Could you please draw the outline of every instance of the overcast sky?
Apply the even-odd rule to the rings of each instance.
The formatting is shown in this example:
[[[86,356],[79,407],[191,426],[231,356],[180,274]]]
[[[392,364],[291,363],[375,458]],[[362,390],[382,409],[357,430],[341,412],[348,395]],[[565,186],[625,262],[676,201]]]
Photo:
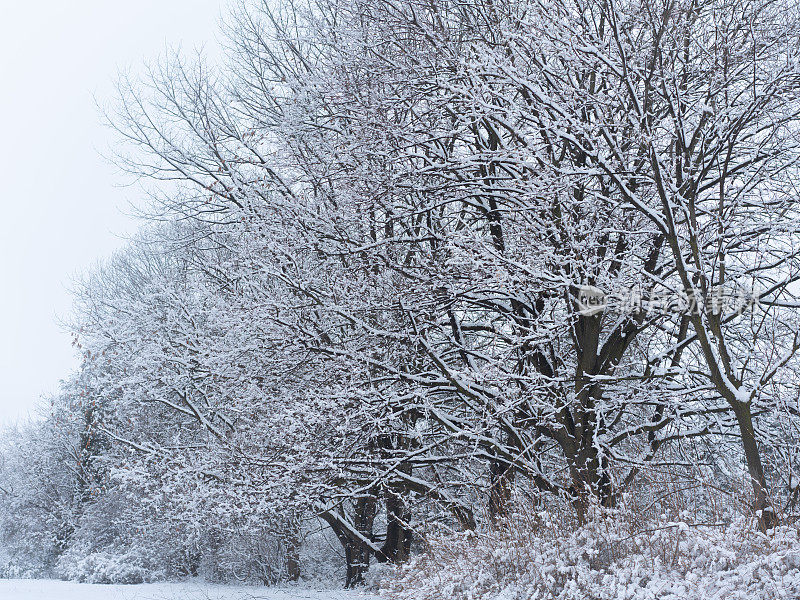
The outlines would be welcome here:
[[[166,48],[179,45],[186,51],[203,45],[212,55],[215,51],[222,0],[137,0],[133,2],[111,2],[107,0],[29,0],[25,2],[5,2],[0,13],[0,217],[0,423],[19,420],[33,413],[40,396],[57,390],[58,382],[78,366],[68,335],[57,323],[58,317],[68,315],[70,304],[68,289],[72,278],[123,245],[137,225],[127,212],[139,193],[135,187],[119,187],[127,180],[99,154],[112,142],[112,133],[103,126],[95,103],[113,100],[113,81],[119,70],[141,71],[143,63],[164,53]]]

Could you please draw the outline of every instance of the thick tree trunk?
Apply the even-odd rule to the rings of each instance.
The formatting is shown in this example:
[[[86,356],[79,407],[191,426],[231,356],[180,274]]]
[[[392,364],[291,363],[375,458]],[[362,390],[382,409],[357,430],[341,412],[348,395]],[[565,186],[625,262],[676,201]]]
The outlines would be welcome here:
[[[594,315],[582,315],[578,317],[575,328],[575,336],[578,359],[575,375],[575,395],[577,402],[573,415],[568,415],[565,425],[568,437],[561,445],[570,463],[570,474],[572,481],[570,495],[580,523],[586,523],[591,502],[596,501],[602,506],[612,506],[614,499],[611,479],[608,473],[608,459],[601,454],[598,442],[605,433],[605,426],[596,408],[602,401],[602,392],[594,377],[601,373],[602,366],[599,356],[602,327],[602,313]],[[609,346],[602,348],[612,356],[621,356],[626,345],[621,340],[613,348]]]
[[[510,511],[511,493],[511,488],[513,481],[513,469],[505,462],[498,459],[495,459],[490,462],[489,469],[490,490],[489,497],[489,515],[492,523],[496,523],[501,520],[508,517]]]
[[[345,545],[346,571],[346,576],[345,587],[349,589],[364,584],[364,576],[368,569],[369,556],[364,554],[360,543],[350,540]]]
[[[318,515],[329,524],[344,549],[346,565],[345,588],[352,588],[364,583],[364,574],[368,571],[370,555],[374,550],[370,547],[373,536],[373,526],[377,508],[375,496],[363,496],[354,501],[354,514],[351,524],[347,523],[346,517],[340,512],[323,512]]]
[[[773,528],[777,525],[777,516],[769,500],[767,485],[763,467],[761,460],[754,429],[750,404],[739,402],[733,407],[736,415],[740,430],[745,457],[754,495],[754,502],[753,507],[758,517],[759,530],[766,531]]]
[[[569,490],[572,504],[576,512],[579,523],[585,524],[588,518],[590,506],[594,503],[607,508],[614,507],[615,499],[612,482],[608,472],[608,466],[592,442],[587,440],[588,447],[584,448],[574,459],[573,466],[570,467],[570,475],[572,482]]]
[[[381,562],[387,562],[401,563],[409,558],[412,539],[412,532],[407,526],[407,513],[402,499],[390,491],[386,497],[386,518],[387,522],[386,537],[380,553],[375,557]]]
[[[286,571],[288,581],[298,581],[301,573],[300,568],[300,560],[299,556],[300,548],[299,534],[293,533],[287,538],[286,555]]]
[[[369,567],[371,550],[367,544],[360,540],[348,537],[345,544],[345,554],[347,566],[345,587],[351,588],[364,584],[364,576]],[[374,521],[377,510],[376,500],[374,496],[365,496],[356,500],[355,507],[354,524],[359,533],[367,539],[372,539]]]

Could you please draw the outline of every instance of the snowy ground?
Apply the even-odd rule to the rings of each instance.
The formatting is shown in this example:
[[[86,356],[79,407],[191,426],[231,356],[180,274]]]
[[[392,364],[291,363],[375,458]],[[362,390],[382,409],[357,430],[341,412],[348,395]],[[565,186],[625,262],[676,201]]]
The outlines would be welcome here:
[[[355,592],[307,589],[303,588],[276,589],[253,587],[221,586],[196,583],[174,583],[131,585],[95,585],[49,580],[0,580],[0,600],[375,600],[375,597]]]

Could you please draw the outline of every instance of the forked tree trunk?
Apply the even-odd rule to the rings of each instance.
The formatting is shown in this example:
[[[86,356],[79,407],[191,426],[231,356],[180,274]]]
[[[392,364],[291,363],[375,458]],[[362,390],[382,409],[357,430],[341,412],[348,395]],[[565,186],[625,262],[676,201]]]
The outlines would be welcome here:
[[[375,496],[361,496],[354,503],[354,513],[351,527],[347,526],[344,515],[333,512],[323,512],[319,515],[332,529],[343,547],[346,564],[345,588],[352,588],[364,583],[364,576],[369,566],[370,555],[373,551],[370,545],[373,535],[373,526],[377,508]],[[354,534],[353,529],[357,531],[359,535]],[[367,539],[370,543],[363,541]]]

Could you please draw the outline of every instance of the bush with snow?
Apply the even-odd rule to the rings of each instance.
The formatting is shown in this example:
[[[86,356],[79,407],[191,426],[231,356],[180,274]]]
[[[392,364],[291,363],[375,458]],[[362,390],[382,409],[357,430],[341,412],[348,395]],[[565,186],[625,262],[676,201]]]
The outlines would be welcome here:
[[[59,562],[59,572],[66,579],[87,583],[98,584],[136,584],[158,580],[163,578],[164,574],[155,569],[153,565],[143,561],[140,553],[134,551],[124,554],[105,552],[82,553],[74,552],[65,554]]]
[[[381,583],[383,596],[397,600],[439,600],[445,598],[476,600],[766,600],[800,598],[800,548],[798,527],[780,527],[767,535],[759,533],[745,518],[726,524],[696,524],[678,520],[636,529],[618,514],[602,514],[584,526],[570,529],[541,513],[533,522],[516,519],[506,528],[480,533],[469,532],[431,538],[428,552],[395,571]]]

